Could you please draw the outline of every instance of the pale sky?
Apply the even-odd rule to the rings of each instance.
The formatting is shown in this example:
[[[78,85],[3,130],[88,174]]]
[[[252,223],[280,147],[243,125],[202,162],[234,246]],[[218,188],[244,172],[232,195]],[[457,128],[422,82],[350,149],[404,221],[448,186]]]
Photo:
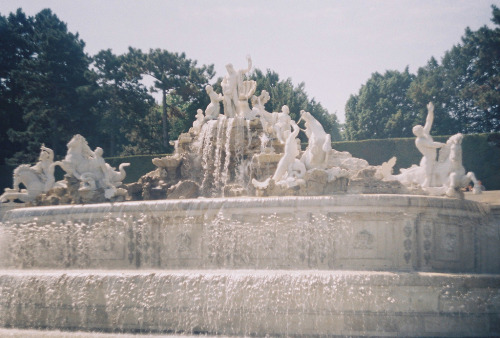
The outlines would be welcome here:
[[[215,79],[226,74],[225,65],[232,62],[236,69],[246,68],[246,55],[251,55],[254,67],[263,70],[270,69],[276,71],[282,80],[291,77],[294,84],[305,82],[308,96],[317,100],[331,113],[336,113],[340,121],[344,122],[344,107],[350,95],[355,94],[374,72],[383,73],[387,70],[404,70],[407,65],[413,74],[433,56],[439,60],[454,45],[459,43],[467,26],[474,30],[484,25],[492,26],[492,3],[500,8],[500,0],[339,0],[325,1],[261,0],[245,1],[213,0],[209,1],[195,0],[184,1],[152,0],[0,0],[0,13],[5,16],[19,8],[29,15],[34,15],[44,8],[49,8],[63,21],[67,23],[70,32],[78,33],[86,44],[85,51],[92,56],[102,49],[111,48],[115,54],[124,54],[129,46],[147,51],[151,48],[159,48],[174,52],[185,52],[188,58],[197,60],[199,64],[214,64],[217,73]]]

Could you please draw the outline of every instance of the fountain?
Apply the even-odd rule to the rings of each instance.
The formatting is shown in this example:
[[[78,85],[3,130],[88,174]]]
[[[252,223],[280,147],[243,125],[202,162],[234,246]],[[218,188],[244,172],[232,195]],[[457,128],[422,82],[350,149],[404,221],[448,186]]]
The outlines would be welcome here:
[[[370,166],[366,161],[332,149],[330,137],[310,112],[301,112],[304,128],[290,119],[286,105],[280,112],[265,112],[268,92],[255,96],[255,83],[243,79],[252,62],[248,59],[248,69],[237,71],[231,65],[223,82],[223,96],[206,87],[212,101],[205,111],[199,110],[192,128],[175,142],[175,154],[152,160],[157,169],[131,184],[122,184],[125,164],[117,172],[102,160],[102,150],[91,151],[81,135],[70,141],[65,161],[53,162],[53,154],[43,146],[39,164],[29,168],[39,184],[31,185],[25,180],[26,191],[19,190],[20,170],[14,172],[15,184],[0,197],[5,202],[21,198],[30,205],[7,211],[0,227],[0,327],[122,332],[195,333],[234,335],[465,336],[491,336],[500,334],[500,213],[497,207],[463,199],[459,188],[475,178],[461,166],[460,136],[451,137],[448,145],[434,144],[428,133],[432,124],[432,104],[423,134],[417,131],[417,144],[425,159],[422,164],[393,175],[394,158],[379,166]],[[64,181],[55,182],[52,170],[58,164],[67,172]],[[302,130],[308,138],[308,146],[302,151],[297,136]],[[431,149],[446,148],[433,163]],[[224,103],[224,115],[220,114],[220,101]]]

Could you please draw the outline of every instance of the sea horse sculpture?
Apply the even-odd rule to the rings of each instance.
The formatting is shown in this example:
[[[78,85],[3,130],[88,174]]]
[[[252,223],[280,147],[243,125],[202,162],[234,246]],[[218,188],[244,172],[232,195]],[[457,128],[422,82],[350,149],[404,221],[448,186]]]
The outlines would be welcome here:
[[[39,195],[48,191],[56,185],[54,174],[54,170],[57,163],[53,161],[54,157],[54,152],[49,148],[42,145],[39,160],[36,164],[32,166],[25,164],[18,166],[13,173],[13,189],[6,188],[4,193],[0,197],[0,202],[4,202],[13,201],[17,199],[23,202],[31,202]],[[21,189],[20,184],[24,185],[27,189]]]
[[[302,110],[300,119],[305,121],[305,132],[308,138],[308,145],[304,153],[301,158],[301,160],[305,165],[308,170],[315,168],[320,169],[324,169],[326,166],[327,156],[331,148],[331,138],[325,131],[321,123],[314,118],[309,112]]]
[[[103,151],[99,146],[95,151],[91,150],[87,142],[83,136],[76,134],[67,145],[68,151],[64,160],[57,162],[67,174],[74,177],[80,181],[80,190],[95,190],[99,188],[103,188],[105,192],[105,197],[109,199],[115,195],[117,189],[121,184],[126,175],[124,168],[130,165],[129,163],[122,163],[119,167],[119,171],[115,171],[110,165],[106,163],[102,157]]]
[[[463,135],[459,133],[450,137],[446,143],[434,142],[430,134],[430,130],[434,116],[434,106],[432,102],[427,105],[428,113],[424,127],[418,125],[413,128],[413,132],[417,137],[415,141],[416,146],[423,156],[419,166],[415,165],[406,169],[401,169],[401,174],[392,176],[388,176],[384,179],[396,179],[408,187],[419,186],[430,195],[445,195],[454,197],[459,189],[467,186],[471,180],[474,184],[475,188],[473,192],[477,194],[481,193],[479,186],[478,182],[473,172],[466,172],[462,162],[462,150],[461,146]],[[436,149],[440,149],[438,160],[436,162]]]

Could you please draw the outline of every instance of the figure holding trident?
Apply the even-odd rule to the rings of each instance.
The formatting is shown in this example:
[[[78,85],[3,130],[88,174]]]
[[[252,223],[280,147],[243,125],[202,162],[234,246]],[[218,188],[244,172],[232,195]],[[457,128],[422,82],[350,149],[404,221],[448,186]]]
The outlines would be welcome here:
[[[252,61],[250,56],[247,56],[248,65],[248,69],[243,69],[236,71],[231,63],[227,64],[226,67],[228,74],[224,78],[221,83],[223,94],[224,115],[228,117],[235,117],[238,111],[240,91],[243,89],[243,83],[244,75],[250,71],[252,67]]]
[[[442,147],[446,144],[438,142],[434,142],[430,134],[430,131],[433,123],[434,115],[434,106],[431,101],[427,106],[428,113],[426,118],[426,122],[424,126],[418,125],[414,126],[412,130],[415,136],[417,136],[415,143],[417,148],[423,156],[420,162],[420,167],[424,169],[425,177],[421,185],[424,188],[430,187],[432,183],[433,172],[436,164],[437,149]]]

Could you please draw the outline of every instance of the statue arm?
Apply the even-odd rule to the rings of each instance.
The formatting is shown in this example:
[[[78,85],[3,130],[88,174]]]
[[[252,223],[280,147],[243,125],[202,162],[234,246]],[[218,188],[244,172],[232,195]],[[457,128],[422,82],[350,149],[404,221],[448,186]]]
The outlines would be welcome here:
[[[293,129],[293,131],[290,136],[291,138],[292,136],[294,140],[298,135],[298,133],[299,133],[301,129],[300,128],[296,123],[294,120],[291,120],[290,124]]]
[[[244,72],[246,73],[250,72],[250,71],[252,67],[252,61],[250,56],[248,54],[247,59],[248,63],[248,67],[246,71]]]
[[[435,148],[441,148],[446,145],[444,144],[446,143],[436,142],[432,142],[432,146]]]
[[[434,106],[432,102],[429,102],[428,106],[427,104],[428,113],[426,118],[426,122],[424,128],[424,130],[425,134],[430,135],[430,130],[431,130],[434,118]]]

